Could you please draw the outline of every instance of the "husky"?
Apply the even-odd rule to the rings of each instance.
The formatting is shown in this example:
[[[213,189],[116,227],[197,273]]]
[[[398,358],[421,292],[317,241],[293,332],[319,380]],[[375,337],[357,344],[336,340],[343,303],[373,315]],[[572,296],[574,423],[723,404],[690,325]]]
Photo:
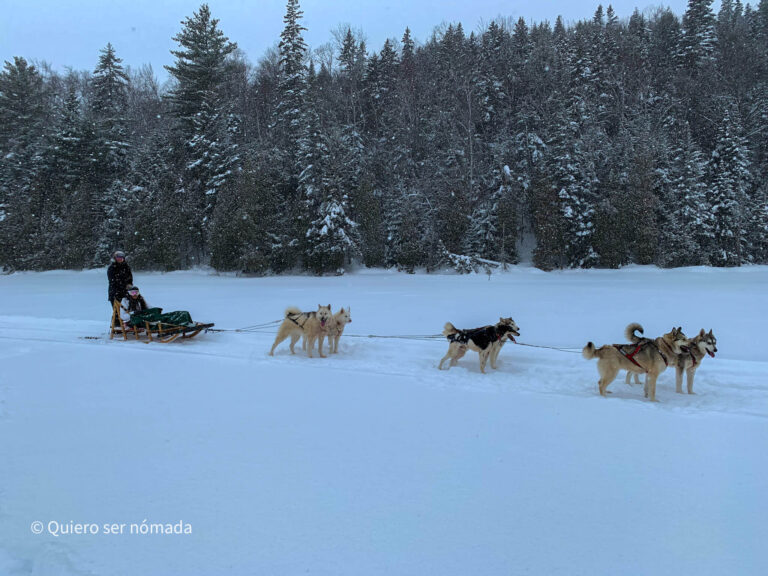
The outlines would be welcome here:
[[[512,318],[501,318],[497,324],[469,330],[461,330],[456,328],[449,322],[445,324],[443,334],[449,341],[449,349],[438,365],[438,369],[442,369],[442,366],[446,360],[450,359],[449,367],[455,366],[460,358],[464,356],[468,349],[478,352],[481,372],[485,374],[485,367],[489,358],[493,369],[497,369],[496,360],[505,340],[515,341],[515,337],[520,335],[519,328]]]
[[[704,357],[708,355],[714,358],[717,351],[717,341],[711,329],[708,334],[702,328],[698,335],[688,341],[687,350],[678,355],[675,362],[676,372],[676,393],[683,394],[682,387],[683,373],[686,372],[687,388],[688,394],[694,394],[693,389],[693,384],[695,373],[702,361]],[[634,384],[640,384],[639,378],[637,373],[627,372],[626,379],[626,383],[630,384],[631,377],[634,376]]]
[[[686,373],[687,390],[688,394],[694,394],[693,389],[694,376],[704,357],[708,355],[714,358],[717,351],[717,341],[711,329],[708,333],[702,328],[698,334],[688,342],[688,350],[681,354],[677,357],[676,372],[676,392],[682,394],[682,388],[683,372]]]
[[[330,353],[338,353],[338,343],[346,325],[352,321],[350,314],[351,310],[350,306],[346,309],[342,307],[339,312],[335,313],[328,321],[327,333]],[[307,347],[307,339],[305,337],[302,345],[305,350]]]
[[[646,395],[652,403],[656,401],[656,380],[670,363],[675,363],[677,356],[687,350],[688,340],[680,327],[676,328],[658,338],[651,339],[638,336],[635,332],[643,332],[642,325],[633,322],[626,327],[625,336],[633,343],[621,345],[605,345],[599,348],[589,341],[582,351],[583,357],[588,360],[598,357],[599,391],[602,396],[608,395],[607,388],[616,377],[621,369],[629,372],[646,374]]]
[[[311,359],[315,341],[319,340],[318,347],[320,357],[325,357],[322,350],[324,338],[327,334],[329,322],[332,316],[331,305],[325,306],[319,305],[317,311],[303,313],[296,307],[288,307],[285,312],[285,318],[280,326],[276,337],[269,354],[274,355],[275,348],[284,340],[290,336],[290,350],[293,355],[296,342],[303,336],[306,338],[308,355]]]
[[[338,353],[338,344],[346,325],[352,321],[351,316],[351,307],[344,308],[342,307],[339,312],[333,315],[329,323],[328,334],[329,348],[331,353]]]

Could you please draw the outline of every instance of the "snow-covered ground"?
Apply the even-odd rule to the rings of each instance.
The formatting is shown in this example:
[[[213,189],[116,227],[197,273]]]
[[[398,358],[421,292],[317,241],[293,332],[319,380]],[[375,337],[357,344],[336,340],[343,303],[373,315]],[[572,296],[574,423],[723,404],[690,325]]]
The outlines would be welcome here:
[[[217,328],[240,328],[279,319],[285,306],[350,305],[353,318],[336,356],[320,360],[289,354],[286,342],[269,358],[274,331],[208,333],[188,342],[165,344],[82,339],[106,334],[108,311],[105,271],[31,273],[0,276],[0,575],[279,575],[768,574],[768,349],[764,326],[768,313],[768,268],[659,270],[655,268],[547,273],[523,267],[495,276],[410,275],[376,271],[331,278],[285,277],[244,279],[197,272],[134,275],[150,304],[191,311],[196,320],[216,322]],[[660,377],[657,405],[643,400],[641,388],[616,380],[610,399],[598,396],[596,365],[577,353],[589,339],[599,344],[622,341],[625,324],[639,320],[653,336],[680,324],[689,335],[711,327],[718,338],[718,357],[706,359],[697,374],[694,396],[675,394],[672,371]],[[570,350],[505,345],[498,370],[482,376],[473,352],[448,372],[435,369],[447,346],[442,341],[365,338],[351,336],[438,334],[447,320],[463,328],[489,323],[511,315],[521,328],[520,342]],[[129,533],[154,524],[181,526],[188,534]],[[80,523],[97,534],[63,534]]]

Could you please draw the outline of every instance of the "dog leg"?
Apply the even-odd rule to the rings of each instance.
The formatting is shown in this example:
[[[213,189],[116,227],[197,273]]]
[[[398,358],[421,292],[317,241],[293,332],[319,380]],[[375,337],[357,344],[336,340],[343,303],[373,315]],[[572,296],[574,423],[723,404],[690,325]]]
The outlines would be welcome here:
[[[501,348],[499,344],[494,344],[491,349],[490,360],[491,365],[492,369],[497,369],[497,359]]]
[[[483,350],[485,351],[481,351],[479,355],[480,359],[480,365],[481,373],[485,374],[485,368],[490,354],[490,350]]]
[[[687,390],[690,395],[694,394],[693,389],[693,385],[695,373],[695,369],[692,367],[688,369],[686,376],[687,382]]]
[[[278,333],[275,340],[269,353],[270,357],[274,355],[274,351],[277,346],[288,337],[288,334],[283,334],[279,331]]]
[[[294,346],[301,337],[301,334],[297,334],[295,333],[291,335],[291,339],[290,348],[291,354],[295,354]]]
[[[653,374],[649,372],[646,377],[648,392],[647,396],[650,402],[659,402],[656,398],[656,381],[658,377],[658,374]]]
[[[678,364],[676,367],[676,393],[682,394],[682,384],[683,374],[684,368]]]
[[[441,359],[439,364],[438,367],[439,370],[442,370],[443,363],[448,359],[451,359],[451,362],[449,364],[449,368],[454,365],[451,355],[447,354]]]
[[[627,371],[625,382],[628,385],[632,385],[632,378],[634,375],[634,382],[635,386],[640,384],[639,375],[630,371]]]
[[[322,349],[325,336],[321,331],[318,342],[319,356],[322,358],[326,358],[327,356],[323,354],[323,353]]]
[[[618,369],[608,368],[604,368],[600,373],[601,377],[599,381],[599,388],[601,396],[605,396],[612,393],[611,392],[606,389],[613,381],[616,377],[619,371]],[[600,365],[598,363],[598,369],[600,369]]]

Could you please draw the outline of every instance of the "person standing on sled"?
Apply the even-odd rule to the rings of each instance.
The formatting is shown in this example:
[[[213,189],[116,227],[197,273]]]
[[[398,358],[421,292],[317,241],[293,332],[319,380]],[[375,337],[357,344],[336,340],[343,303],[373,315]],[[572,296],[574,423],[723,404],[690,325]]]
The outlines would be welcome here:
[[[109,284],[108,287],[108,300],[111,306],[115,300],[120,301],[127,296],[127,287],[133,283],[132,271],[126,261],[124,252],[120,251],[116,251],[113,255],[112,260],[107,272]]]
[[[147,311],[149,308],[148,304],[140,293],[138,287],[133,285],[126,286],[127,294],[122,300],[121,305],[121,317],[125,323],[129,323],[134,314]]]

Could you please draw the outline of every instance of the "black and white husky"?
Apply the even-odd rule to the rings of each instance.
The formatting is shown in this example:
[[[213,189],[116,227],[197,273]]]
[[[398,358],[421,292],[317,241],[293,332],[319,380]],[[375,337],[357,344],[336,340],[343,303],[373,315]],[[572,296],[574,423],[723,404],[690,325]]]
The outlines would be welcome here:
[[[443,335],[449,340],[449,349],[438,365],[438,369],[442,369],[444,362],[450,358],[449,366],[455,366],[460,358],[464,356],[468,349],[478,352],[481,372],[485,374],[485,367],[489,357],[492,368],[497,369],[496,360],[505,340],[515,341],[514,337],[520,335],[518,327],[512,318],[501,318],[497,324],[466,330],[457,329],[449,322],[445,324]]]

